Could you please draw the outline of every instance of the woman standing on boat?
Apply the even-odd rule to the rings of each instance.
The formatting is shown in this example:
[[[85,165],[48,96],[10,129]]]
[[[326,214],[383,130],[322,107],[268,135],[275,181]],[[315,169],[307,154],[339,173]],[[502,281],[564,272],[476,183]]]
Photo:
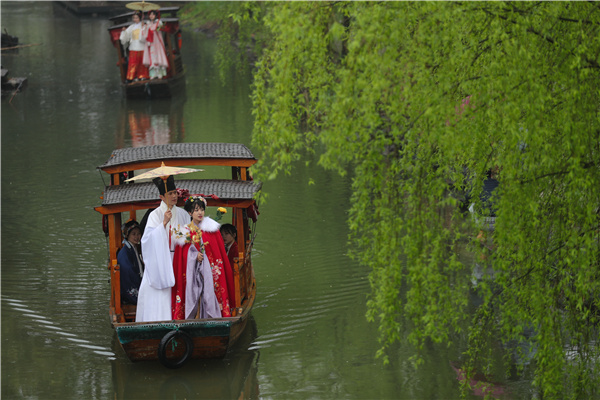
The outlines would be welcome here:
[[[168,60],[167,59],[163,38],[160,29],[162,26],[162,22],[158,17],[157,11],[151,10],[148,15],[149,19],[144,30],[145,34],[146,45],[144,49],[143,60],[144,66],[148,68],[150,79],[161,79],[167,75]]]
[[[128,66],[126,78],[128,82],[135,80],[148,79],[149,76],[147,67],[143,65],[143,58],[145,47],[145,41],[143,33],[143,26],[141,20],[143,14],[139,11],[135,11],[132,17],[133,23],[127,29],[123,28],[120,37],[121,44],[129,49]]]
[[[190,197],[186,202],[185,208],[192,218],[192,222],[182,227],[174,232],[175,247],[173,261],[173,268],[175,283],[171,291],[171,305],[172,319],[177,320],[199,318],[218,318],[222,317],[220,301],[215,293],[216,286],[213,280],[213,274],[209,259],[206,255],[205,249],[210,243],[203,238],[203,233],[198,225],[202,225],[203,211],[198,204],[204,204],[200,197]],[[194,209],[193,213],[188,211]]]
[[[190,233],[190,240],[193,241],[194,236],[200,240],[209,265],[211,270],[214,289],[214,293],[218,302],[220,313],[222,317],[231,317],[231,309],[235,303],[235,296],[233,274],[227,256],[222,238],[219,230],[220,224],[209,217],[204,216],[206,204],[204,198],[191,196],[185,203],[184,208],[192,218],[192,222],[186,227]],[[180,286],[179,293],[174,289],[172,297],[172,307],[175,311],[177,299],[176,296],[179,295],[181,302],[186,295],[181,295],[181,288],[186,279],[183,275],[183,268],[175,267],[175,287]],[[209,290],[207,283],[204,289],[205,292]]]

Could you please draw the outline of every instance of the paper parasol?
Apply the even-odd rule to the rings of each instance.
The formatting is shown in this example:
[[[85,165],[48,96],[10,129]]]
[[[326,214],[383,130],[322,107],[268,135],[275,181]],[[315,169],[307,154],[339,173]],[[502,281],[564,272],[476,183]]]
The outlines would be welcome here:
[[[188,173],[203,171],[203,169],[197,169],[178,167],[173,167],[165,166],[163,161],[161,167],[159,167],[124,181],[127,182],[135,180],[146,179],[151,179],[157,177],[166,177],[170,175],[174,175]]]
[[[143,1],[140,2],[136,2],[128,3],[127,2],[126,7],[133,10],[139,10],[144,12],[147,11],[152,10],[156,10],[160,9],[160,5]]]

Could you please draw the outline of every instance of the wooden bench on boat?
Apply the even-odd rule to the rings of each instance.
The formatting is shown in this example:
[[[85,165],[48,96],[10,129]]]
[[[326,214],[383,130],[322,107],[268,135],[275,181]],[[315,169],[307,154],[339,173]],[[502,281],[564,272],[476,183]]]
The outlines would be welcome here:
[[[177,143],[115,150],[106,162],[98,168],[110,175],[110,183],[105,188],[102,198],[102,205],[94,209],[103,215],[103,224],[109,240],[109,266],[111,281],[111,294],[109,312],[112,324],[123,348],[131,360],[151,360],[160,357],[160,346],[171,331],[183,332],[193,343],[193,350],[187,356],[193,358],[222,357],[243,331],[255,298],[256,288],[250,251],[255,229],[256,203],[254,198],[261,188],[261,184],[251,180],[247,169],[257,161],[248,148],[241,144],[217,143]],[[129,219],[136,219],[137,213],[160,206],[160,200],[156,188],[152,182],[138,183],[125,183],[126,179],[133,178],[137,170],[159,167],[163,161],[167,166],[225,166],[231,168],[231,179],[186,179],[176,180],[176,187],[188,190],[190,194],[204,194],[209,207],[223,207],[232,209],[232,224],[236,227],[238,234],[237,242],[239,251],[233,266],[236,303],[232,309],[232,317],[177,321],[135,322],[135,306],[121,304],[120,287],[120,269],[116,258],[122,242],[121,223]],[[123,218],[121,213],[128,213],[129,218]]]

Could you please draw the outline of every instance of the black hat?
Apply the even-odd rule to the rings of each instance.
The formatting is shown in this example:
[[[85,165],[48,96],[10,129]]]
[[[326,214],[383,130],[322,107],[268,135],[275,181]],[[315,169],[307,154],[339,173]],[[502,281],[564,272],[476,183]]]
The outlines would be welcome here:
[[[160,195],[165,195],[165,193],[175,190],[176,190],[176,185],[175,187],[174,179],[172,175],[171,175],[165,180],[164,181],[161,177],[157,177],[153,179],[153,182],[157,187],[159,191]]]

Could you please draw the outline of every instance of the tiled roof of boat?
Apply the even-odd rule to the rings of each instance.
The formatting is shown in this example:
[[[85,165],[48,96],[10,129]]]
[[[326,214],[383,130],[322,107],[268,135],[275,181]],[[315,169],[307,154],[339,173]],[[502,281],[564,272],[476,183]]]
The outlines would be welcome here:
[[[215,195],[224,200],[243,200],[252,199],[256,193],[260,190],[262,184],[254,181],[226,180],[215,179],[213,180],[176,180],[175,184],[177,188],[186,189],[192,194]],[[104,192],[102,206],[124,203],[139,202],[158,200],[159,196],[156,186],[150,182],[145,183],[135,183],[112,186],[107,186]]]
[[[126,148],[114,150],[108,161],[98,168],[102,169],[107,167],[144,161],[176,159],[194,158],[198,159],[209,158],[232,159],[255,159],[254,155],[245,145],[237,143],[172,143],[170,144],[157,145],[138,147]]]

